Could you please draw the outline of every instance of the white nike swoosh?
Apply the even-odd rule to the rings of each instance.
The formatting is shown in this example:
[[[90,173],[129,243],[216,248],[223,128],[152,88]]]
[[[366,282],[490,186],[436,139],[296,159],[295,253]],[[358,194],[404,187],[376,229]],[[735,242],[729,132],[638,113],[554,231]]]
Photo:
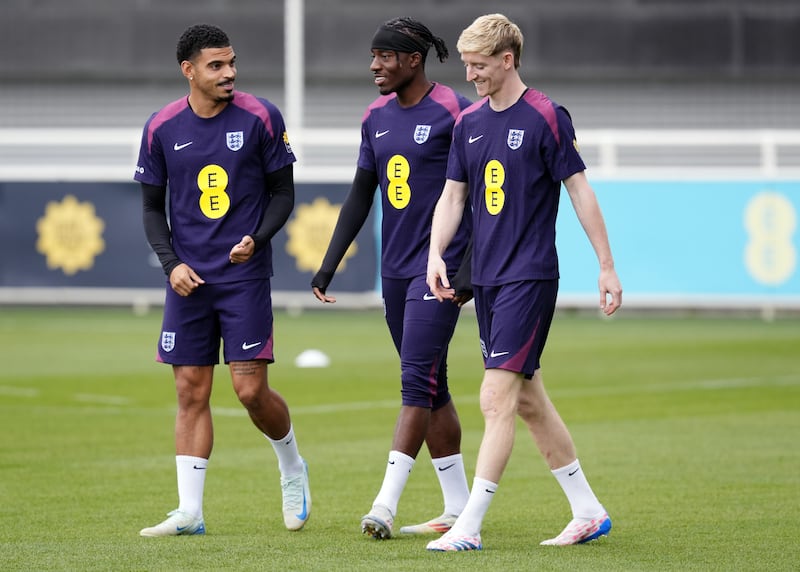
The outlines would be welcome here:
[[[476,137],[470,136],[468,140],[468,143],[471,144],[475,142],[484,137],[484,135],[483,134]]]
[[[427,301],[436,299],[436,296],[428,293],[427,293],[423,295],[423,300]]]
[[[194,143],[191,141],[186,143],[182,144],[175,143],[173,147],[174,151],[178,151]]]
[[[376,139],[381,137],[387,134],[390,130],[381,131],[377,131],[376,129],[375,136]]]
[[[259,342],[249,344],[245,342],[243,342],[242,347],[243,350],[247,350],[262,344],[260,343],[263,343],[259,341]]]
[[[508,351],[502,352],[497,352],[493,351],[490,353],[490,357],[494,358],[502,356],[509,354],[509,352]]]

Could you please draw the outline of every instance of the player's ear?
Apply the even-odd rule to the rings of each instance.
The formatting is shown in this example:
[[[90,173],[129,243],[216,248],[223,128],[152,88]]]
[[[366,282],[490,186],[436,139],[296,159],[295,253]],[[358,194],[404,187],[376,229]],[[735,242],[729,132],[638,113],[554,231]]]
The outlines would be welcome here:
[[[514,57],[513,53],[509,50],[504,52],[502,56],[503,64],[506,69],[512,69],[514,66]]]
[[[180,65],[182,74],[189,80],[193,79],[194,72],[193,65],[189,60],[183,60]]]

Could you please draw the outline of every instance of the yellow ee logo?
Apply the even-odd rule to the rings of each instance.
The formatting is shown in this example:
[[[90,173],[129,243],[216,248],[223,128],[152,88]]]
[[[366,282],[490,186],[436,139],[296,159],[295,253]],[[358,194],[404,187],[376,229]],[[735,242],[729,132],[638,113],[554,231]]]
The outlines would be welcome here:
[[[409,205],[411,197],[411,190],[408,181],[410,174],[410,166],[407,159],[403,155],[396,154],[390,158],[387,164],[387,177],[389,182],[386,191],[387,197],[391,205],[400,211]]]
[[[229,181],[227,172],[221,166],[212,164],[205,167],[200,171],[197,177],[197,185],[201,193],[199,204],[201,210],[205,216],[211,219],[219,219],[227,213],[230,207],[230,198],[226,191]]]
[[[797,213],[792,203],[786,196],[776,192],[763,191],[754,196],[745,207],[744,216],[744,225],[749,238],[744,254],[744,260],[748,273],[759,283],[770,286],[778,286],[789,280],[796,270],[797,264],[797,253],[792,240],[797,228]]]
[[[497,160],[491,160],[486,165],[484,172],[484,178],[486,187],[485,192],[485,203],[488,213],[492,215],[497,215],[502,211],[505,200],[505,194],[502,188],[505,178],[505,171],[503,165]]]

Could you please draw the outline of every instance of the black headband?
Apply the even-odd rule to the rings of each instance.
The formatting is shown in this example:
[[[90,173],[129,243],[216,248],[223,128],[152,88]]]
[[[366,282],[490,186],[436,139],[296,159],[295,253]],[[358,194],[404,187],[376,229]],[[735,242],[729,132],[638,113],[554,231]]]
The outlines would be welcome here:
[[[418,52],[426,56],[429,47],[422,44],[410,36],[382,24],[378,29],[375,34],[372,41],[372,49],[381,49],[399,52],[411,53]]]

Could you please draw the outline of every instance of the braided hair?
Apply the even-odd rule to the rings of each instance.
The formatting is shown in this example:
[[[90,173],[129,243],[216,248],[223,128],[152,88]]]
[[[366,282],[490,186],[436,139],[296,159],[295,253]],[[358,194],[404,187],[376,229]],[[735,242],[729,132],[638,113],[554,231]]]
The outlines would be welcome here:
[[[424,24],[414,19],[407,17],[398,17],[384,23],[383,27],[394,30],[410,37],[426,49],[421,52],[423,65],[427,56],[427,51],[432,45],[440,62],[444,62],[450,54],[445,43],[441,37],[435,36],[432,33]]]

